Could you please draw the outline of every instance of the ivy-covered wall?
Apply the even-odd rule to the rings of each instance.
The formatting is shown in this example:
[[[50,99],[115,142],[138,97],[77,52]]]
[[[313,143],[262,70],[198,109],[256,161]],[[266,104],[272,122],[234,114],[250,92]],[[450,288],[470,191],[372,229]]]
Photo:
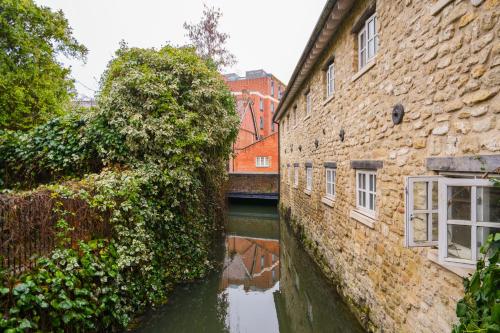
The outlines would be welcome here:
[[[62,119],[56,119],[25,134],[10,132],[0,133],[0,175],[5,191],[19,195],[18,190],[49,191],[56,200],[78,200],[104,215],[102,223],[110,223],[113,235],[109,238],[72,242],[69,236],[74,226],[68,216],[78,213],[59,208],[53,214],[56,248],[48,257],[40,259],[34,268],[20,275],[11,275],[7,269],[1,272],[0,302],[5,314],[0,319],[0,328],[17,332],[25,329],[59,331],[69,327],[81,327],[83,331],[108,331],[127,326],[135,313],[164,302],[173,284],[203,277],[210,268],[210,241],[222,203],[220,190],[226,176],[225,172],[231,145],[236,135],[238,119],[234,109],[234,100],[213,65],[198,58],[192,49],[167,46],[159,50],[132,48],[122,46],[102,77],[97,109],[87,111],[76,110]]]

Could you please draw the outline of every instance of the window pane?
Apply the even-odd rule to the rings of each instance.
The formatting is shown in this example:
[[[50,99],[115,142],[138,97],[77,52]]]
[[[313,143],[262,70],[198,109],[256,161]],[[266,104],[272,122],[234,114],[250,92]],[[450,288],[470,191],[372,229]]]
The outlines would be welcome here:
[[[448,225],[447,232],[447,257],[454,258],[465,259],[472,260],[471,241],[471,226],[457,225]]]
[[[368,54],[367,59],[371,59],[374,56],[375,52],[375,47],[374,45],[375,41],[374,39],[370,39],[369,41],[368,39]]]
[[[373,38],[375,31],[375,21],[373,18],[368,24],[368,33],[367,37],[368,39]]]
[[[413,237],[414,242],[424,242],[428,240],[428,214],[426,213],[420,213],[418,214],[414,214],[412,217]]]
[[[432,241],[438,241],[438,214],[436,213],[432,213]]]
[[[369,190],[371,191],[375,191],[375,176],[371,174],[369,176]]]
[[[366,190],[365,181],[365,174],[361,173],[358,174],[359,182],[359,188],[364,190],[365,188]]]
[[[490,234],[500,233],[500,228],[486,227],[478,227],[477,230],[477,255],[479,259],[481,255],[480,252],[480,247],[485,243],[487,239]]]
[[[371,193],[369,195],[369,208],[370,210],[374,210],[375,200],[375,195]]]
[[[427,209],[427,200],[428,186],[428,182],[415,182],[413,188],[413,209],[418,210],[423,210]]]
[[[363,49],[360,54],[360,67],[364,67],[366,63],[366,53],[365,49]]]
[[[362,191],[358,191],[358,205],[360,206],[364,206],[363,204],[363,200],[364,192]]]
[[[448,193],[447,199],[448,219],[450,220],[471,220],[471,187],[467,186],[448,186]]]
[[[478,187],[476,192],[477,221],[484,222],[500,222],[500,187]]]
[[[437,181],[433,181],[432,184],[432,209],[438,209],[438,183]]]

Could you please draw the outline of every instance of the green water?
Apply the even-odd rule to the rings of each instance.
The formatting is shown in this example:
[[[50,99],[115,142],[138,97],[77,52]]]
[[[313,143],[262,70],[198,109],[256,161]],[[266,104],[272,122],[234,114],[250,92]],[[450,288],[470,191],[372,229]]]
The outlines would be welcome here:
[[[190,332],[239,332],[252,333],[295,332],[299,333],[318,332],[338,332],[342,333],[363,332],[361,327],[332,287],[326,281],[284,223],[280,221],[275,203],[263,202],[240,203],[230,203],[225,239],[221,242],[219,251],[221,268],[201,282],[178,287],[173,293],[165,306],[146,315],[137,332],[174,332],[179,333]]]

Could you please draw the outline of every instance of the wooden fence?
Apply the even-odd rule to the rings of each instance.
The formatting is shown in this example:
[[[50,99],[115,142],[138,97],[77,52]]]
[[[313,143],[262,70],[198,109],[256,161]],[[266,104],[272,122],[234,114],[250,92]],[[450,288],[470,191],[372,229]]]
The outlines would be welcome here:
[[[0,266],[9,269],[14,273],[18,273],[32,267],[38,257],[48,255],[55,247],[57,240],[57,231],[56,224],[59,219],[64,218],[72,229],[69,234],[73,246],[80,240],[102,237],[108,237],[111,233],[108,214],[92,209],[83,199],[56,198],[51,191],[43,190],[22,195],[12,195],[4,194],[0,195]]]

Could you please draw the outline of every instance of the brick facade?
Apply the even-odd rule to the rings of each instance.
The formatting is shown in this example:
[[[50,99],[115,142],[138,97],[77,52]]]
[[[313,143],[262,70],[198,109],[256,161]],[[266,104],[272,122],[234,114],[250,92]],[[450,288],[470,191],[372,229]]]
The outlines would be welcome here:
[[[275,117],[280,123],[280,206],[290,217],[289,222],[304,235],[304,242],[326,275],[339,286],[339,290],[367,329],[378,332],[449,332],[456,319],[454,307],[463,294],[462,275],[468,271],[441,264],[434,257],[435,249],[427,247],[405,247],[405,176],[437,175],[428,165],[428,158],[474,156],[498,157],[500,150],[500,45],[499,2],[494,0],[478,1],[440,1],[380,0],[376,1],[329,1],[308,46],[291,80]],[[376,12],[379,47],[375,59],[363,71],[358,71],[358,23]],[[356,210],[356,171],[359,166],[370,169],[376,176],[375,217],[365,217]],[[336,166],[335,198],[325,201],[325,161]],[[333,61],[335,68],[335,92],[327,99],[325,67]],[[313,47],[324,31],[336,25],[335,31],[322,50]],[[394,125],[391,112],[396,104],[402,104],[405,112],[402,123]],[[312,191],[306,191],[305,165],[313,167]],[[312,111],[306,116],[306,92],[312,96]],[[294,186],[294,165],[298,165],[299,179],[298,186]],[[307,58],[318,56],[308,70]],[[298,121],[291,125],[294,109]],[[344,133],[344,141],[339,137],[342,129]]]
[[[248,71],[245,77],[240,77],[235,74],[229,74],[225,76],[226,82],[236,99],[238,112],[241,120],[239,133],[236,141],[233,147],[233,152],[238,155],[249,146],[262,139],[270,136],[274,133],[278,133],[278,124],[273,123],[272,118],[277,108],[280,96],[280,91],[284,92],[285,88],[284,84],[271,74],[269,74],[262,70]],[[256,155],[252,158],[248,158],[249,150],[245,151],[242,157],[238,158],[239,162],[230,161],[230,171],[236,172],[245,171],[270,172],[270,169],[255,168],[255,157],[261,155]],[[274,166],[272,171],[278,171],[278,158],[277,160],[278,149],[277,140],[271,140],[276,143],[273,152],[267,155],[274,158]],[[268,151],[270,139],[259,146]],[[254,148],[250,151],[258,153],[258,149]]]
[[[237,154],[232,161],[234,170],[238,172],[279,172],[278,145],[278,133],[276,132],[262,139],[239,150]],[[267,167],[257,167],[256,162],[256,157],[266,157],[269,163]]]

